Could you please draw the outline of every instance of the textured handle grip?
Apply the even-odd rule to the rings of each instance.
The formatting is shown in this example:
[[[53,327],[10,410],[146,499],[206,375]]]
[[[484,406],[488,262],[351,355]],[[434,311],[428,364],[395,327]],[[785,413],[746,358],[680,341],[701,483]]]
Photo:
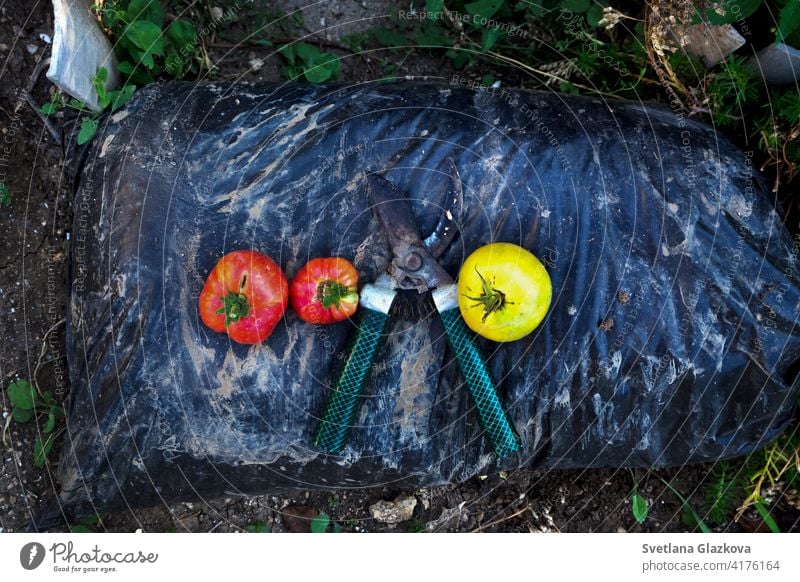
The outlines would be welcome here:
[[[344,367],[333,391],[330,396],[314,441],[315,446],[332,453],[339,453],[345,445],[348,433],[356,415],[360,394],[370,373],[381,335],[389,318],[387,314],[362,306],[361,322]]]
[[[495,386],[485,362],[479,351],[472,331],[467,328],[457,308],[447,310],[440,313],[449,343],[456,356],[461,371],[475,404],[482,427],[498,458],[501,458],[520,449],[520,442],[501,404]]]

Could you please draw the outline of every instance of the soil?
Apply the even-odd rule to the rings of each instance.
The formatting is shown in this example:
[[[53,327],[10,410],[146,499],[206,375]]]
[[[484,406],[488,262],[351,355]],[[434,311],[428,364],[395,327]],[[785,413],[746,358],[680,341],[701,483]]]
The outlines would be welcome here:
[[[241,531],[253,526],[271,531],[309,531],[311,518],[325,512],[343,531],[430,531],[563,532],[688,531],[681,501],[662,483],[662,478],[687,497],[702,486],[710,471],[709,465],[648,472],[617,470],[517,472],[506,475],[488,475],[459,485],[407,492],[391,489],[300,493],[290,496],[269,496],[207,500],[106,515],[90,528],[100,531]],[[17,377],[37,382],[40,390],[51,390],[62,403],[68,395],[63,320],[67,304],[69,240],[71,225],[72,184],[63,162],[62,146],[54,140],[23,97],[38,61],[49,55],[49,45],[40,35],[53,35],[51,2],[14,0],[0,7],[0,180],[9,188],[11,207],[0,206],[0,356],[0,378],[4,387]],[[35,423],[20,424],[9,419],[11,407],[4,389],[0,398],[5,429],[0,461],[0,533],[23,530],[44,497],[58,489],[51,476],[63,439],[59,440],[45,468],[36,468],[32,449],[39,432]],[[379,25],[390,4],[386,2],[329,2],[304,15],[307,28],[332,45],[340,35]],[[367,56],[332,50],[343,57],[341,81],[352,82],[382,76],[388,58],[395,75],[434,76],[453,74],[448,63],[432,56],[409,60],[411,52]],[[254,46],[225,46],[210,47],[210,56],[217,66],[217,80],[281,81],[281,61],[270,48]],[[412,494],[416,502],[412,518],[395,525],[374,520],[369,507],[380,500],[392,500],[402,493]],[[650,505],[645,523],[639,525],[631,511],[632,486],[639,478],[638,492]],[[50,83],[42,76],[32,85],[31,97],[39,106],[49,100]],[[785,511],[778,518],[784,531],[798,528],[798,512]],[[723,528],[730,532],[748,528],[747,518]],[[281,2],[287,12],[301,2]]]

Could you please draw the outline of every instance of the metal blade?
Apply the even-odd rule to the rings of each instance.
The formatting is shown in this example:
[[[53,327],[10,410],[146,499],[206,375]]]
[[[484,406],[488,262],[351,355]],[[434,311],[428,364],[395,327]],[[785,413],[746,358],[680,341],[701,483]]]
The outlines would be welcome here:
[[[388,273],[394,280],[398,289],[414,289],[421,293],[444,284],[451,283],[452,279],[427,251],[420,237],[413,217],[411,205],[405,195],[396,188],[391,182],[376,174],[369,174],[366,179],[375,205],[375,210],[387,234],[394,257],[388,269]]]
[[[439,221],[429,236],[424,239],[423,244],[431,256],[438,259],[450,244],[457,233],[457,223],[460,219],[463,207],[463,192],[461,180],[453,159],[448,157],[446,161],[448,176],[447,193]]]
[[[377,174],[368,174],[367,180],[372,197],[375,204],[375,210],[385,229],[393,252],[400,246],[423,246],[413,216],[411,205],[406,196],[397,189],[395,185],[385,178]]]

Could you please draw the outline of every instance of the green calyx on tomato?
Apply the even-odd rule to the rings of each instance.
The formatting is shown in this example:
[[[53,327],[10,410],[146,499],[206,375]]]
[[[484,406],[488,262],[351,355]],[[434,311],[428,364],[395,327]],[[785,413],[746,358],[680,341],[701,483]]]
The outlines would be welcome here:
[[[218,309],[216,313],[225,315],[225,327],[237,322],[248,315],[250,310],[246,295],[229,290],[227,295],[219,298],[223,302],[223,306]]]
[[[319,283],[317,286],[316,300],[320,302],[324,308],[337,307],[343,302],[348,303],[358,302],[358,294],[349,287],[333,280],[326,280]]]
[[[481,274],[476,267],[475,271],[479,278],[482,285],[481,294],[477,296],[471,296],[465,295],[466,298],[475,302],[474,307],[483,307],[484,312],[482,318],[482,322],[485,323],[488,317],[493,313],[502,309],[508,304],[513,304],[513,302],[508,301],[505,293],[498,289],[491,286]]]

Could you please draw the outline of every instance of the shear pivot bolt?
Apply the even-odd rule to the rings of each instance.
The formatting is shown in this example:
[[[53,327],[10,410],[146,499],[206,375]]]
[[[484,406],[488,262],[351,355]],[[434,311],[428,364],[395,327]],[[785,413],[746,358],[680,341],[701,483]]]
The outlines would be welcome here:
[[[410,252],[404,259],[404,264],[405,268],[411,271],[416,271],[421,268],[422,264],[422,257],[418,253],[414,252]]]

